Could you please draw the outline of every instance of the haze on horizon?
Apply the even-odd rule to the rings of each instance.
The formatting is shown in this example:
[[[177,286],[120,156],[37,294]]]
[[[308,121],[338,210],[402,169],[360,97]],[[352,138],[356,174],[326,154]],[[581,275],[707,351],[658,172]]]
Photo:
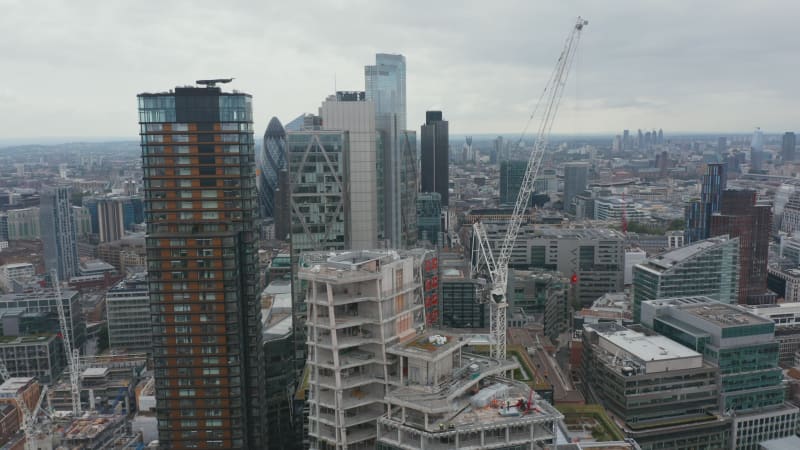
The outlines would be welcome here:
[[[137,133],[136,93],[162,91],[203,78],[236,77],[228,87],[253,94],[256,134],[260,134],[273,114],[285,123],[302,113],[315,112],[323,99],[335,90],[364,90],[363,66],[374,63],[375,52],[402,53],[407,59],[408,127],[418,130],[426,109],[442,109],[453,134],[519,133],[543,88],[576,15],[589,20],[553,132],[582,134],[619,133],[623,128],[691,132],[727,131],[747,134],[757,125],[770,134],[797,129],[796,42],[795,23],[800,14],[800,3],[790,0],[759,2],[737,0],[696,2],[660,0],[642,2],[633,0],[546,2],[517,0],[492,3],[490,9],[484,1],[445,2],[352,0],[291,2],[132,1],[96,2],[85,0],[0,0],[0,23],[4,81],[0,87],[0,140],[102,136],[136,137]]]

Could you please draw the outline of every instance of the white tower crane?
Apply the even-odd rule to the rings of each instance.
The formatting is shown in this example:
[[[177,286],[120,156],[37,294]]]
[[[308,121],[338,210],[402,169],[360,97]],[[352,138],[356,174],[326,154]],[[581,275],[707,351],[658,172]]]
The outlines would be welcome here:
[[[73,349],[71,341],[71,328],[67,322],[63,304],[62,294],[58,274],[56,270],[51,270],[51,279],[56,297],[56,302],[62,337],[68,364],[72,402],[72,409],[74,417],[78,417],[82,413],[80,395],[80,371],[81,365],[79,349]]]
[[[40,395],[34,408],[33,412],[29,409],[26,401],[21,392],[16,396],[15,401],[20,409],[22,417],[20,428],[24,433],[25,437],[25,450],[37,450],[36,441],[36,422],[44,398],[47,392],[47,388],[42,385]],[[0,374],[5,382],[11,378],[10,374],[2,358],[0,358]]]
[[[480,222],[473,223],[473,248],[479,255],[477,268],[489,273],[489,300],[491,311],[490,326],[493,339],[491,357],[506,359],[507,321],[507,303],[506,294],[508,271],[508,265],[513,247],[533,191],[535,182],[549,138],[551,130],[563,93],[570,67],[574,58],[583,28],[589,23],[579,16],[572,28],[556,64],[555,68],[519,140],[520,144],[539,107],[544,106],[535,143],[529,158],[527,166],[512,215],[509,221],[505,237],[499,248],[499,256],[495,258],[484,227]]]

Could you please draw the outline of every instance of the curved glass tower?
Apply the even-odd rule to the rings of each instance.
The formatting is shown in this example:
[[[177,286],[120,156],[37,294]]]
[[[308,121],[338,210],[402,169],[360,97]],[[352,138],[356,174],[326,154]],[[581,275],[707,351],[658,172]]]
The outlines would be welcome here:
[[[259,208],[262,217],[274,217],[275,209],[275,197],[278,186],[278,176],[281,170],[286,169],[286,132],[278,117],[273,117],[270,121],[265,132],[262,151],[258,153],[257,163],[258,171],[257,183],[259,200]]]

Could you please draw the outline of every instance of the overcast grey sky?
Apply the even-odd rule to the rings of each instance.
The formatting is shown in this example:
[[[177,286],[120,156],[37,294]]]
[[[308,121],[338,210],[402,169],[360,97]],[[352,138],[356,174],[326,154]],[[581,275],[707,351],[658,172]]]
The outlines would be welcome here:
[[[553,66],[577,14],[589,20],[554,131],[567,133],[616,132],[624,128],[746,132],[759,125],[768,133],[799,129],[800,1],[710,0],[487,0],[473,1],[363,0],[161,1],[139,0],[0,0],[0,139],[50,137],[137,136],[136,94],[145,91],[160,91],[209,77],[237,77],[229,87],[254,94],[257,134],[262,133],[270,117],[276,114],[284,123],[304,112],[315,112],[323,98],[334,90],[334,77],[340,90],[364,89],[363,66],[374,62],[375,52],[403,53],[407,59],[408,125],[418,129],[426,109],[441,108],[454,133],[519,133]]]

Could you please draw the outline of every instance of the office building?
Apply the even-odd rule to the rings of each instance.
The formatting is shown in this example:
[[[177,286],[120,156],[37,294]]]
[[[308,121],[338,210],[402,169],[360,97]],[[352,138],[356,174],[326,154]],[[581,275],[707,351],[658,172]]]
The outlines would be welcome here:
[[[138,94],[146,208],[148,277],[151,311],[159,440],[161,446],[174,449],[219,447],[233,449],[266,448],[264,387],[265,381],[255,245],[257,208],[251,95],[239,92],[224,92],[212,82],[202,87],[178,87],[169,92]]]
[[[633,147],[630,134],[630,131],[626,129],[626,130],[623,131],[622,146],[623,150],[626,151],[631,150]]]
[[[109,290],[106,295],[107,320],[109,340],[109,347],[114,350],[142,353],[153,353],[152,336],[152,329],[147,278],[145,273],[140,273],[131,276],[121,281]]]
[[[45,267],[47,271],[56,270],[60,280],[67,281],[72,277],[78,275],[78,266],[77,239],[70,201],[70,194],[71,190],[67,187],[45,188],[41,196],[40,211],[40,222],[43,245]]]
[[[641,315],[641,305],[643,301],[683,296],[704,295],[724,303],[736,303],[739,291],[739,239],[720,236],[679,248],[651,258],[633,267],[633,292],[634,320],[639,323]]]
[[[293,450],[298,448],[297,444],[303,438],[297,435],[302,426],[302,411],[293,411],[292,395],[295,391],[296,380],[294,374],[294,342],[292,336],[292,309],[291,286],[285,279],[271,282],[261,293],[262,315],[264,334],[264,349],[266,365],[266,380],[267,422],[270,450]]]
[[[511,269],[509,273],[507,287],[507,297],[512,313],[522,312],[523,316],[531,318],[544,325],[545,335],[554,340],[562,333],[569,329],[572,294],[570,279],[556,271],[538,269],[534,270],[519,270]]]
[[[107,242],[120,240],[124,235],[125,228],[124,223],[123,200],[111,198],[109,199],[102,199],[97,202],[98,224],[98,233],[100,242]]]
[[[381,152],[382,142],[376,128],[376,119],[373,101],[365,100],[365,92],[338,92],[333,96],[329,96],[320,106],[320,115],[325,130],[336,130],[348,133],[348,152],[346,156],[347,180],[349,209],[348,220],[344,223],[348,227],[348,246],[353,249],[371,249],[376,247],[379,228],[379,207],[378,176],[381,160],[378,156]]]
[[[767,273],[768,255],[772,216],[771,207],[768,203],[758,202],[755,191],[743,190],[727,190],[722,193],[720,211],[711,216],[711,236],[728,235],[733,238],[739,238],[739,256],[740,260],[739,287],[739,303],[755,304],[762,303],[774,303],[774,295],[767,293]]]
[[[422,258],[392,251],[305,252],[298,267],[299,278],[307,283],[309,376],[308,389],[310,449],[339,449],[374,448],[378,418],[386,411],[384,398],[397,383],[403,370],[398,359],[386,351],[390,346],[411,339],[424,324],[423,281],[421,277]]]
[[[350,220],[347,199],[347,189],[346,169],[349,158],[349,133],[345,131],[326,131],[312,125],[306,129],[287,133],[287,156],[290,181],[290,199],[291,221],[290,225],[293,310],[293,338],[295,342],[296,373],[299,378],[305,364],[306,340],[305,316],[306,310],[304,282],[297,278],[297,265],[302,252],[318,250],[343,250],[349,247],[349,235],[347,227]]]
[[[779,362],[784,367],[790,367],[794,365],[794,359],[795,355],[800,349],[800,302],[796,299],[792,299],[785,303],[774,304],[770,305],[745,305],[744,307],[751,313],[772,321],[775,325],[775,338],[779,345]],[[795,285],[800,278],[800,270],[796,269],[790,269],[792,276]],[[796,285],[793,289],[797,289]]]
[[[781,153],[782,160],[785,162],[794,162],[796,157],[796,136],[794,132],[785,132],[782,138]]]
[[[517,239],[511,253],[509,266],[514,269],[529,269],[534,268],[558,271],[564,276],[574,280],[575,298],[578,304],[587,306],[608,292],[619,292],[623,290],[624,272],[624,237],[618,231],[600,228],[572,228],[568,229],[530,224],[521,226]],[[499,248],[506,234],[507,222],[483,222],[494,253],[499,255]]]
[[[9,210],[7,213],[8,219],[8,241],[27,240],[37,240],[41,238],[40,221],[40,207],[31,207],[29,208]]]
[[[463,348],[467,342],[464,336],[437,333],[432,330],[387,348],[387,353],[393,361],[399,361],[399,371],[389,374],[390,384],[397,387],[386,395],[386,411],[378,421],[377,450],[432,449],[500,449],[531,450],[544,448],[556,442],[556,426],[564,416],[543,399],[524,383],[506,378],[502,375],[516,367],[517,363],[464,352]]]
[[[603,406],[624,422],[626,434],[636,439],[645,448],[728,448],[730,444],[731,422],[716,415],[720,385],[717,380],[719,369],[712,364],[704,361],[702,354],[675,342],[664,336],[643,334],[612,322],[583,325],[583,347],[582,362],[580,368],[585,390],[598,398]],[[717,423],[709,427],[709,422]]]
[[[711,220],[711,215],[719,211],[722,193],[727,188],[727,169],[725,164],[708,164],[706,174],[701,177],[701,191],[700,198],[687,204],[685,213],[686,221],[686,242],[691,243],[706,239],[711,236],[710,226]]]
[[[407,248],[415,244],[416,227],[413,221],[414,215],[409,215],[415,208],[417,154],[416,147],[416,133],[407,129],[406,86],[406,58],[402,55],[378,53],[374,65],[365,66],[365,99],[373,103],[375,111],[375,125],[381,136],[382,151],[379,156],[382,160],[382,177],[377,181],[381,184],[383,216],[380,220],[383,225],[383,237],[391,248]]]
[[[440,194],[443,208],[449,206],[449,123],[443,119],[442,111],[426,111],[426,123],[421,126],[420,140],[421,150],[421,192],[425,193],[436,192]]]
[[[481,290],[485,288],[479,281],[471,277],[466,262],[461,258],[452,258],[449,254],[441,253],[440,258],[440,274],[437,278],[440,294],[438,300],[441,320],[439,323],[446,328],[483,328],[488,327],[488,314],[487,305],[480,301]]]
[[[437,192],[423,193],[417,195],[416,208],[417,237],[419,241],[427,242],[436,247],[441,247],[443,243],[442,240],[442,212],[441,195]]]
[[[58,309],[55,292],[51,290],[39,290],[27,292],[0,295],[0,312],[12,309],[21,309],[28,313],[43,313],[48,319],[47,328],[41,331],[55,334],[61,332],[60,326],[58,322]],[[61,293],[62,297],[61,301],[63,306],[72,344],[78,349],[86,342],[86,323],[81,309],[79,292],[62,288]],[[16,335],[16,332],[8,331],[12,328],[3,329],[4,335]]]
[[[734,418],[732,434],[734,448],[753,448],[760,441],[788,436],[795,433],[798,425],[798,408],[784,403],[785,391],[782,371],[778,364],[779,346],[774,336],[775,325],[772,321],[751,313],[741,306],[724,304],[703,296],[646,301],[642,305],[642,324],[667,337],[702,354],[704,360],[719,368],[719,411]]]
[[[572,162],[564,165],[564,188],[562,200],[564,211],[572,211],[571,207],[574,197],[587,189],[589,164],[585,162]]]
[[[795,191],[790,194],[787,201],[784,205],[780,214],[775,210],[775,219],[780,221],[779,230],[788,233],[792,233],[800,231],[800,191]]]
[[[64,352],[64,346],[62,340],[54,333],[51,334],[41,334],[33,336],[0,336],[0,356],[3,360],[9,373],[14,377],[36,377],[40,382],[49,384],[55,382],[62,373],[65,367],[66,358]]]
[[[527,167],[527,161],[519,161],[505,160],[500,163],[500,178],[499,182],[500,200],[500,204],[512,205],[516,204],[519,193]]]
[[[275,219],[276,222],[284,219],[288,221],[288,217],[284,217],[288,211],[282,211],[283,215],[276,214],[277,195],[288,195],[288,192],[279,192],[279,174],[287,168],[286,157],[286,133],[278,117],[272,117],[264,134],[262,147],[257,154],[256,162],[257,166],[257,184],[259,199],[259,208],[261,217],[265,218],[269,217]]]
[[[0,287],[6,292],[13,292],[15,283],[23,284],[29,281],[34,276],[35,272],[33,264],[29,263],[11,263],[0,266]]]

